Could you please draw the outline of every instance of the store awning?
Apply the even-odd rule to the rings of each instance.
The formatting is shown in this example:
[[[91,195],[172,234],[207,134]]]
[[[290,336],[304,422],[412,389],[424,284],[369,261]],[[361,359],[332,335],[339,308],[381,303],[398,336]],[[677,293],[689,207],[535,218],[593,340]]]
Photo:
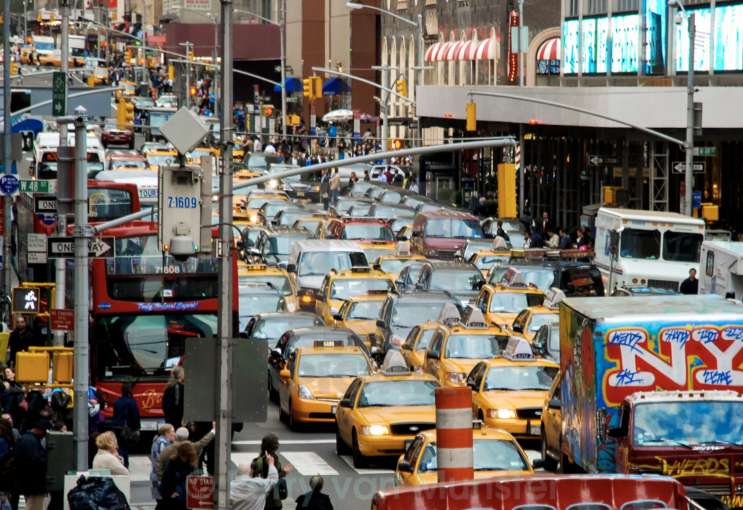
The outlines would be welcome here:
[[[463,44],[462,42],[453,42],[448,44],[443,60],[448,61],[453,61],[457,60],[459,50]]]
[[[537,53],[537,60],[561,60],[560,43],[560,38],[554,38],[544,42],[540,47]]]
[[[475,53],[475,60],[495,60],[495,46],[492,39],[489,38],[479,44]]]
[[[323,95],[347,95],[351,93],[351,86],[349,85],[342,79],[336,77],[330,79],[323,84]]]
[[[285,82],[286,92],[303,92],[303,84],[301,80],[296,78],[286,78]],[[274,92],[281,92],[282,88],[280,85],[274,85]]]
[[[476,45],[473,41],[465,41],[441,43],[437,43],[432,46],[426,51],[425,58],[425,62],[458,61],[481,60],[493,60],[495,57],[495,46],[490,38]]]
[[[463,61],[468,61],[475,60],[475,54],[477,47],[474,41],[465,41],[460,47],[457,54],[456,60]]]
[[[436,43],[426,51],[425,57],[425,61],[429,62],[433,62],[442,60],[440,56],[443,48],[448,43]]]

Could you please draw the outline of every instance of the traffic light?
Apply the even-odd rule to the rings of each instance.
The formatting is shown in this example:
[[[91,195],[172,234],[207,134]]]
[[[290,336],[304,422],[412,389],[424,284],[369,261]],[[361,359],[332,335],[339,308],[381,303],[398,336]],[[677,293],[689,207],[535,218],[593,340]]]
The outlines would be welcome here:
[[[168,67],[168,77],[170,80],[174,80],[175,78],[175,67],[171,65],[169,66]]]
[[[191,59],[195,59],[195,53],[193,51],[189,51],[188,54],[188,58]]]
[[[322,78],[315,76],[311,78],[312,80],[312,95],[314,99],[321,98],[323,94],[322,89]]]
[[[133,116],[134,105],[128,102],[122,97],[118,104],[117,113],[117,124],[133,124]]]
[[[10,75],[13,76],[17,76],[19,71],[19,64],[15,62],[11,62]]]
[[[127,49],[126,56],[127,62],[130,63],[133,57],[133,53],[131,49]]]
[[[310,101],[311,100],[315,100],[315,97],[313,93],[313,79],[311,78],[306,78],[308,79],[303,79],[303,93],[304,97],[308,97]]]
[[[400,150],[403,148],[403,144],[402,140],[398,139],[395,139],[393,143],[394,150]]]
[[[509,163],[500,163],[497,168],[497,180],[498,188],[497,192],[498,200],[498,218],[516,218],[517,210],[516,179],[516,171],[515,164]]]
[[[197,95],[197,88],[195,86],[191,86],[193,87],[190,87],[190,95],[194,96]]]
[[[466,109],[466,131],[476,131],[476,126],[477,122],[476,115],[476,103],[472,102],[467,104]]]
[[[272,105],[263,105],[262,108],[262,116],[267,117],[272,117],[274,113],[274,106]]]
[[[407,97],[408,96],[407,91],[407,83],[405,79],[401,78],[402,79],[397,80],[396,85],[397,83],[397,92],[401,95],[405,97]]]

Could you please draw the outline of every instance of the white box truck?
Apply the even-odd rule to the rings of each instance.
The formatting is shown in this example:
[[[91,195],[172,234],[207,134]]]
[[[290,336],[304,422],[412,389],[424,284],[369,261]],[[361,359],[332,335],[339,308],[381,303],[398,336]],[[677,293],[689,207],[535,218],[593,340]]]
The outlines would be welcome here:
[[[699,294],[715,294],[739,300],[743,297],[743,242],[705,241],[702,246],[701,257],[701,271],[699,275]]]

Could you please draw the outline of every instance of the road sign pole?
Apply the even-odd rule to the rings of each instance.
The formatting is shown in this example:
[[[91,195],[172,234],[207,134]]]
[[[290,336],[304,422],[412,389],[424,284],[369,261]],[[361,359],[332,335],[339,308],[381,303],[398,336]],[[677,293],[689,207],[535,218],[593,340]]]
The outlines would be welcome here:
[[[75,191],[74,195],[75,223],[74,231],[75,237],[74,342],[74,397],[78,405],[74,406],[73,426],[76,457],[76,470],[83,471],[88,470],[88,407],[82,404],[88,401],[88,372],[89,368],[88,351],[89,287],[87,262],[89,229],[87,205],[88,201],[87,184],[87,150],[86,127],[82,117],[87,113],[83,107],[79,107],[74,111],[78,118],[75,123]]]
[[[10,70],[10,0],[5,0],[4,7],[3,48],[5,65],[3,67],[3,98],[4,132],[3,140],[4,148],[4,157],[3,162],[5,174],[10,174],[12,170],[11,151],[11,126],[10,105],[11,101]],[[3,291],[7,296],[10,292],[11,284],[10,262],[11,216],[11,197],[5,197],[3,201],[4,219],[4,244],[2,253],[4,258],[3,277]]]
[[[689,53],[687,93],[687,127],[685,149],[686,160],[685,183],[684,209],[683,213],[688,216],[693,216],[692,198],[693,160],[694,136],[694,87],[693,83],[695,68],[695,16],[693,13],[687,16],[689,37]]]

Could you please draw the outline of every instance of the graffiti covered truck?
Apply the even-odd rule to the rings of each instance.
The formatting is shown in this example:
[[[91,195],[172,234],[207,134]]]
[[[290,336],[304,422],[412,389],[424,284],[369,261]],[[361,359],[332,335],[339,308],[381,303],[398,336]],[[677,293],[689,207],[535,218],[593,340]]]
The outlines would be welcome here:
[[[594,473],[655,474],[671,476],[686,485],[703,489],[721,497],[731,507],[743,506],[743,318],[743,306],[718,296],[682,296],[640,297],[633,299],[614,297],[567,299],[560,303],[561,380],[553,386],[543,411],[543,448],[552,461],[560,458],[565,472],[579,469]]]

